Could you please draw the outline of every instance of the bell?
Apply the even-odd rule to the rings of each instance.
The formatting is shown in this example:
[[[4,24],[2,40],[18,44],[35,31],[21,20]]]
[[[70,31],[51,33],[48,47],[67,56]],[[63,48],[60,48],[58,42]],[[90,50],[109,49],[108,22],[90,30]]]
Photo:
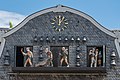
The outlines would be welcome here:
[[[72,36],[71,41],[74,41],[74,38]]]
[[[63,40],[62,39],[60,35],[59,37],[59,41]]]
[[[44,55],[40,54],[40,58],[43,58],[43,56]]]
[[[112,60],[111,63],[112,66],[116,66],[116,64],[115,60]]]
[[[6,57],[10,57],[9,52],[9,50],[7,50],[5,56]]]
[[[80,57],[78,54],[77,56],[78,60]]]
[[[4,65],[8,66],[9,64],[9,60],[5,60],[4,63]]]
[[[37,36],[35,36],[34,39],[35,42],[37,42]]]
[[[49,37],[47,35],[46,40],[47,41],[49,41]]]
[[[69,38],[65,37],[65,41],[68,41],[68,39]]]
[[[78,45],[76,51],[80,52],[78,51],[80,51],[80,47]]]
[[[55,41],[55,36],[53,36],[52,40]]]
[[[43,37],[41,35],[40,41],[43,41]]]
[[[40,46],[40,52],[44,51],[43,50],[42,46],[41,48]]]
[[[80,41],[80,38],[78,36],[77,41]]]
[[[79,61],[78,63],[77,61],[77,67],[81,66],[80,65]]]
[[[87,40],[87,39],[84,35],[83,40],[85,43]]]
[[[114,51],[112,51],[111,57],[116,57],[116,55]]]

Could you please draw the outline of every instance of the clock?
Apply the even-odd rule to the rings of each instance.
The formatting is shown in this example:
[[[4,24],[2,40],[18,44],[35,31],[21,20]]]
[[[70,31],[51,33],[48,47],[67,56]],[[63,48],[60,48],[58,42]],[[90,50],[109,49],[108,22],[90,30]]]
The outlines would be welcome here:
[[[55,31],[60,31],[58,32],[63,31],[67,28],[68,22],[68,21],[64,16],[58,15],[59,16],[55,16],[51,21],[52,27]]]

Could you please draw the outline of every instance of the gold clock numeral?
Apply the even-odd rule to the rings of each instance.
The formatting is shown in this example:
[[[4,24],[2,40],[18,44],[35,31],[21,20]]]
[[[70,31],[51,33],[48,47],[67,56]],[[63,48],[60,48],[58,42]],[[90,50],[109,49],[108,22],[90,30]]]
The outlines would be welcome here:
[[[60,14],[59,16],[59,20],[61,18]]]
[[[56,23],[52,23],[50,24],[54,24]]]
[[[54,21],[55,21],[55,19],[51,19]]]
[[[55,28],[55,26],[52,27]]]
[[[67,22],[64,24],[69,24]]]
[[[67,21],[67,19],[63,20],[66,21]]]
[[[55,17],[57,19],[58,19],[56,15]]]
[[[66,28],[67,28],[67,26],[63,26]]]
[[[65,17],[63,15],[62,20],[63,21]]]
[[[64,31],[64,28],[61,29]]]
[[[59,29],[55,28],[56,31]]]
[[[61,30],[62,29],[58,29],[59,33]]]

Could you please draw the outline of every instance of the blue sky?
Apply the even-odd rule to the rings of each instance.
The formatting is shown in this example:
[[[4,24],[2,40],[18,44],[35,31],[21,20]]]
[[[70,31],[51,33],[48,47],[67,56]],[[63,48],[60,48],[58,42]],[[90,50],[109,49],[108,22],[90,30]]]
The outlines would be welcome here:
[[[14,23],[15,23],[15,25],[17,24],[27,16],[33,13],[41,10],[47,8],[55,6],[59,4],[64,5],[69,7],[74,8],[83,12],[86,13],[91,16],[98,22],[105,27],[112,30],[117,29],[119,29],[120,31],[120,0],[0,0],[0,11],[2,11],[0,15],[1,15],[0,18],[0,23],[1,25],[0,26],[7,26],[8,25],[4,25],[1,23],[3,22],[7,22],[3,24],[6,24],[10,22],[9,21],[8,19]],[[8,14],[10,18],[6,17],[2,17],[3,15],[5,16],[7,15]],[[7,14],[5,15],[4,14],[7,10]],[[11,17],[15,19],[10,19]],[[16,15],[16,16],[14,15],[15,13]],[[3,18],[5,19],[2,19]]]

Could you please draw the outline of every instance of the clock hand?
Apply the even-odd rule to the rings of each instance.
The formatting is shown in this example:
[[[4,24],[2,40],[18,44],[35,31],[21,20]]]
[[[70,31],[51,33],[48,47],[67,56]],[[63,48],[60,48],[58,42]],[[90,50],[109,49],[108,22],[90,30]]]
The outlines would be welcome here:
[[[60,14],[58,17],[58,23],[59,27],[61,23],[60,17],[61,18]]]
[[[61,22],[59,17],[58,24],[60,27]]]
[[[60,26],[60,25],[64,19],[66,17],[63,16],[61,20],[59,16],[59,21],[58,25]]]
[[[61,22],[64,20],[64,16],[63,15]]]

